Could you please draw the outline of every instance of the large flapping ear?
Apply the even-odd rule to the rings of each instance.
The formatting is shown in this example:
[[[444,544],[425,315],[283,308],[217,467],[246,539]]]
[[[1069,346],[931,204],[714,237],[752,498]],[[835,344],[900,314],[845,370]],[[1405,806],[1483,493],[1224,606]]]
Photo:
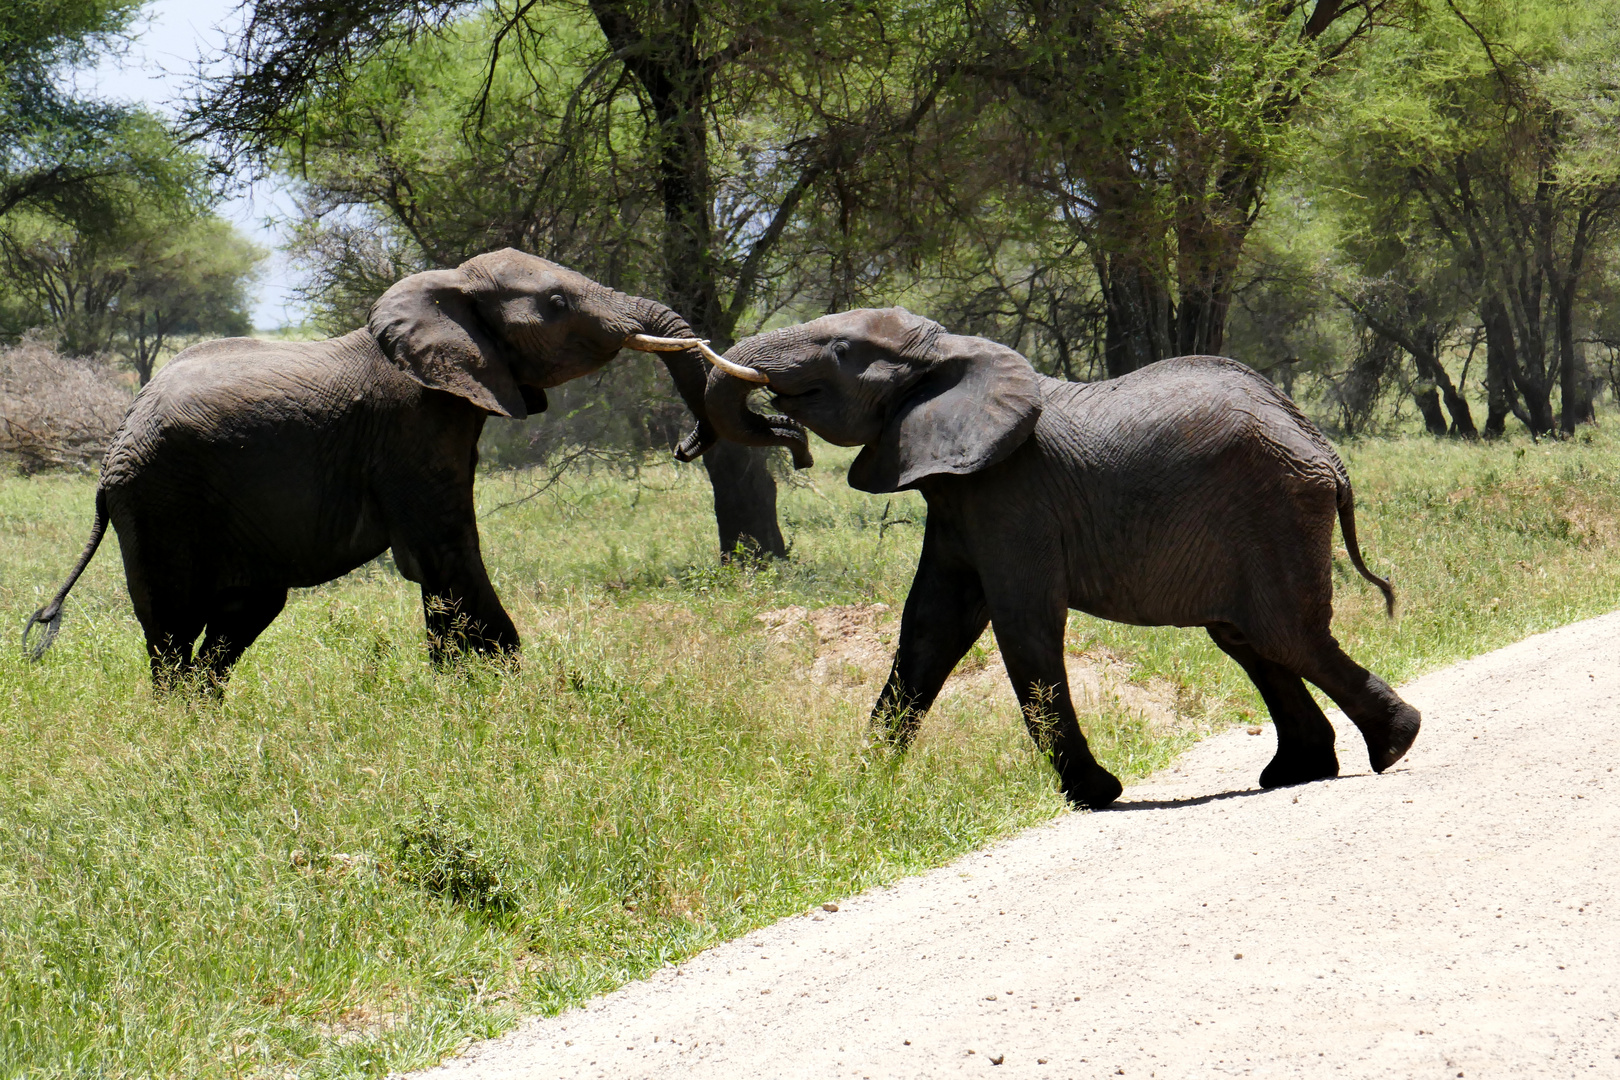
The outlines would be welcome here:
[[[1017,352],[983,338],[938,334],[929,343],[925,371],[891,415],[878,442],[864,447],[848,473],[850,486],[872,493],[887,493],[911,487],[929,476],[944,474],[965,475],[985,469],[1007,457],[1030,436],[1040,416],[1040,395],[1037,377],[1027,360]]]
[[[367,325],[388,358],[425,386],[454,394],[495,415],[521,419],[530,413],[500,347],[479,318],[469,282],[460,270],[434,270],[413,275],[394,284],[372,307]]]

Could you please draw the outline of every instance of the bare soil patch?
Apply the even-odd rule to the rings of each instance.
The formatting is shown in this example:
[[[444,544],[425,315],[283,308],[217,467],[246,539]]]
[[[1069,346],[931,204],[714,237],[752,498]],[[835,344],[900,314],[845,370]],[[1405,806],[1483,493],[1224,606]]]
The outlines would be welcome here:
[[[813,683],[842,691],[855,703],[870,705],[889,673],[899,633],[899,612],[882,603],[832,606],[812,610],[796,605],[755,616],[773,641],[809,650],[812,659],[800,674]],[[1105,709],[1141,714],[1155,731],[1181,730],[1198,721],[1175,685],[1162,678],[1138,679],[1130,662],[1106,649],[1069,652],[1065,659],[1071,695],[1080,715]],[[992,634],[987,632],[957,667],[941,693],[940,702],[969,701],[1016,712],[1018,707]]]

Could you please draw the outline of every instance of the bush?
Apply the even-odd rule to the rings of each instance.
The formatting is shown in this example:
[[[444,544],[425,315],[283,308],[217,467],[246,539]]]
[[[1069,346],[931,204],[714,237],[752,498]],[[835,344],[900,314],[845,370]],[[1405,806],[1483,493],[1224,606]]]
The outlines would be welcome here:
[[[14,458],[20,471],[29,474],[53,467],[89,469],[101,458],[132,400],[131,392],[103,363],[64,357],[38,338],[26,337],[18,346],[0,349],[0,453]]]
[[[502,879],[510,876],[509,861],[502,855],[480,849],[471,835],[457,829],[440,806],[425,806],[413,821],[397,826],[395,851],[399,876],[403,881],[476,911],[504,913],[518,908],[516,892]]]

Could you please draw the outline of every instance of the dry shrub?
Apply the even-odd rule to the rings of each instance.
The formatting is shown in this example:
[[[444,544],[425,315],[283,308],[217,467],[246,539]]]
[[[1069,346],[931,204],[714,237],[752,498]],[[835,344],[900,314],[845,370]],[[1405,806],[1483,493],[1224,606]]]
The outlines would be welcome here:
[[[90,468],[100,459],[131,401],[131,392],[104,363],[62,356],[39,338],[26,337],[16,347],[0,348],[0,453],[14,458],[20,471],[28,475],[50,467]]]

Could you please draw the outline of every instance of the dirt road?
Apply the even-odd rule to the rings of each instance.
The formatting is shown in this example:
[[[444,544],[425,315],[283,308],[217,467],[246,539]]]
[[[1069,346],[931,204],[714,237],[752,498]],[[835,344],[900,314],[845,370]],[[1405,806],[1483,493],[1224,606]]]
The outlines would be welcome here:
[[[450,1080],[546,1077],[1174,1077],[1620,1077],[1620,709],[1620,612],[1527,640],[1415,681],[1401,692],[1424,712],[1424,729],[1410,755],[1385,776],[1371,776],[1355,729],[1338,716],[1341,779],[1268,793],[1253,788],[1275,743],[1239,729],[1199,743],[1175,769],[1129,789],[1116,810],[1067,816],[937,871],[759,931],[562,1016],[532,1023],[423,1075]]]

